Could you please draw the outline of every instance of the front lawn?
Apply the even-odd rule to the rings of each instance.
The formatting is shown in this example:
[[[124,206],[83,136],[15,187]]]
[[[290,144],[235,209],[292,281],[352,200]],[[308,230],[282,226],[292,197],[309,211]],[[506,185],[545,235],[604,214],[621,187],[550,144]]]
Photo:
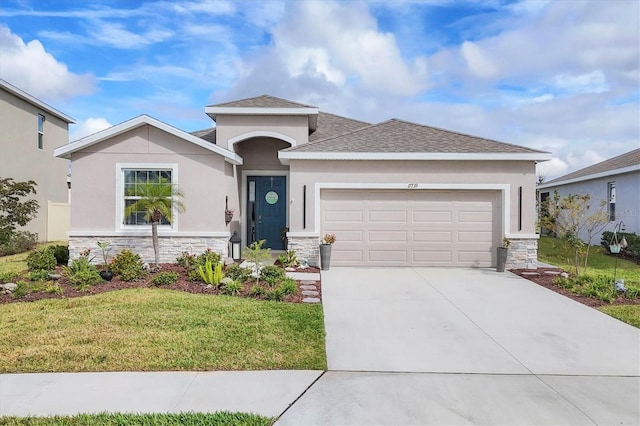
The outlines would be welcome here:
[[[87,297],[7,304],[0,308],[0,323],[3,329],[0,345],[0,373],[35,372],[120,371],[205,370],[326,369],[323,315],[321,305],[294,304],[246,299],[226,296],[207,296],[153,288],[137,288],[110,292]]]
[[[619,320],[636,327],[640,329],[640,305],[619,305],[615,306],[604,306],[599,308],[599,310]]]
[[[214,426],[218,425],[233,426],[268,426],[273,424],[274,419],[264,417],[252,414],[221,412],[211,414],[195,413],[165,414],[120,414],[116,413],[86,414],[81,414],[73,416],[33,417],[0,417],[0,425],[15,426],[107,426],[113,425],[142,426],[152,425],[157,426]]]

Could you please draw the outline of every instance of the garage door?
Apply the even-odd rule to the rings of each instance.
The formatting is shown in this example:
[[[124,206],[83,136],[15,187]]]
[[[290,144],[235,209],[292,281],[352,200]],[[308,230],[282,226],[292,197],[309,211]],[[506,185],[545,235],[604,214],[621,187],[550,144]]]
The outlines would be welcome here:
[[[338,241],[333,246],[331,264],[337,266],[439,266],[486,267],[495,266],[495,249],[500,241],[501,199],[499,191],[478,191],[394,190],[332,190],[321,191],[321,219],[322,233],[335,233]]]

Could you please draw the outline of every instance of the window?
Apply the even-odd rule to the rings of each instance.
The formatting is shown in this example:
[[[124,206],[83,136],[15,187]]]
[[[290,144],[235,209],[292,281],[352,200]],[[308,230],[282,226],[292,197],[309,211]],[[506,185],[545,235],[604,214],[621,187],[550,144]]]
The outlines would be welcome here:
[[[609,221],[614,222],[616,219],[616,214],[615,216],[616,210],[615,208],[616,204],[616,186],[615,182],[608,182],[608,209]]]
[[[140,184],[158,184],[162,181],[166,182],[173,183],[173,171],[170,169],[122,169],[123,177],[123,200],[124,200],[122,213],[124,217],[124,211],[130,206],[135,204],[141,197],[139,191]],[[149,221],[145,220],[146,211],[136,211],[124,218],[124,225],[132,226],[149,225]],[[164,216],[159,225],[172,225]]]
[[[43,138],[44,140],[44,128],[45,116],[41,114],[38,114],[38,138],[37,143],[38,149],[43,149],[44,143]]]

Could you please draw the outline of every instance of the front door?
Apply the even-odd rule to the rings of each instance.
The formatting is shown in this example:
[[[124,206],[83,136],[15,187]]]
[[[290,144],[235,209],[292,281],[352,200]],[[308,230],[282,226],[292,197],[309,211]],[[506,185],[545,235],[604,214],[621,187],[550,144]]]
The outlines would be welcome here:
[[[247,180],[248,184],[247,221],[248,227],[247,232],[249,245],[255,241],[266,240],[263,247],[275,250],[285,250],[281,236],[286,224],[286,176],[249,176]]]

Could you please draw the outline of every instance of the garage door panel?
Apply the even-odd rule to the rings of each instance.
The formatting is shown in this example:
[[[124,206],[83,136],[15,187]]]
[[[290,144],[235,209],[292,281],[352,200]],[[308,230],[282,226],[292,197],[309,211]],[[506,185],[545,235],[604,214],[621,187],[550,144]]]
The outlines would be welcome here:
[[[487,267],[495,265],[495,249],[500,239],[501,199],[499,191],[377,190],[323,190],[321,194],[322,233],[335,233],[337,237],[332,256],[332,263],[336,265],[351,266],[363,265],[388,266],[420,265],[425,266],[468,266]]]

